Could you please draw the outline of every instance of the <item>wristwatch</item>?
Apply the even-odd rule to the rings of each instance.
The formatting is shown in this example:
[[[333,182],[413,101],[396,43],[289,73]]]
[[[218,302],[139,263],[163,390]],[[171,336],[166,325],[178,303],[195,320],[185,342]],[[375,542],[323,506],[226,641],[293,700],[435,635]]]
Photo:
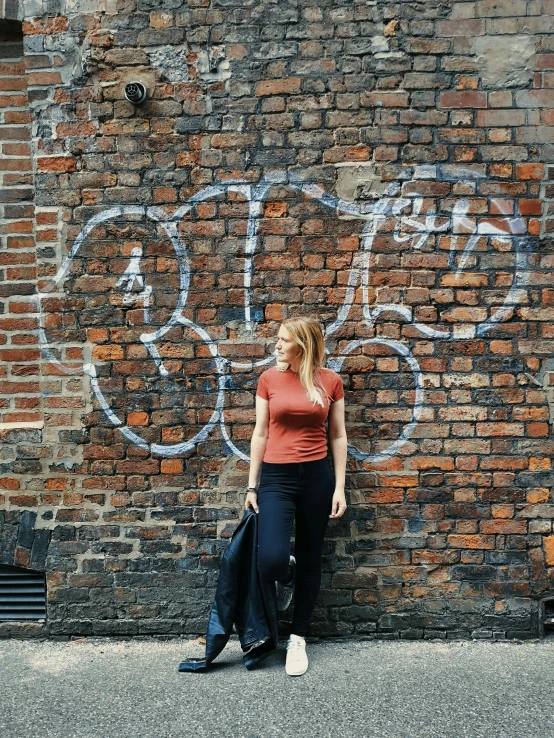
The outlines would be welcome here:
[[[257,488],[255,487],[248,486],[247,489],[248,492],[252,491],[255,492]]]

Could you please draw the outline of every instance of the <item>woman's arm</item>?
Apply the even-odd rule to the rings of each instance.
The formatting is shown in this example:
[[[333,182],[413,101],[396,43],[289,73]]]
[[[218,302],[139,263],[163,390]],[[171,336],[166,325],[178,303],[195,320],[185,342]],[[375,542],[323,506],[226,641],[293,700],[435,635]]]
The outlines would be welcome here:
[[[331,515],[329,517],[334,518],[341,517],[346,509],[345,488],[345,483],[347,452],[347,438],[345,424],[345,414],[344,397],[331,404],[328,420],[328,435],[335,473],[335,492],[333,498]]]
[[[252,435],[250,449],[249,487],[256,487],[257,485],[263,457],[267,445],[269,422],[269,402],[256,394],[256,424]],[[256,501],[257,496],[255,492],[249,492],[245,502],[245,509],[251,504],[255,511],[258,512]]]

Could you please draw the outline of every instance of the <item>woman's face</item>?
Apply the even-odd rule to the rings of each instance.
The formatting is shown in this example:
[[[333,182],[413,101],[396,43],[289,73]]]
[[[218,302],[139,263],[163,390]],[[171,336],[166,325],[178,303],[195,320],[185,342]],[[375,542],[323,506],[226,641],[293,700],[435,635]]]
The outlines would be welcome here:
[[[285,326],[280,326],[276,346],[276,352],[278,361],[292,364],[301,357],[301,349],[297,343],[293,340],[291,335]]]

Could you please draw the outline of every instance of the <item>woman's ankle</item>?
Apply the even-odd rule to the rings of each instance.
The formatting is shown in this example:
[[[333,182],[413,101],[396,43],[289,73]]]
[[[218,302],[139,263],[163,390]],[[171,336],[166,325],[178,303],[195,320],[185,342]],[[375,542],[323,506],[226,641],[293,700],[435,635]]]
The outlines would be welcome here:
[[[305,635],[299,635],[291,632],[289,637],[292,639],[301,639],[305,641],[306,638]]]

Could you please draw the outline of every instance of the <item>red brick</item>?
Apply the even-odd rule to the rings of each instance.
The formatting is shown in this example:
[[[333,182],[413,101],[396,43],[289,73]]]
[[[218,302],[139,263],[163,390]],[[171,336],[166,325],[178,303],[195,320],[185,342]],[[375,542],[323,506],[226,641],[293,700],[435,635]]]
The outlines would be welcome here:
[[[36,212],[36,219],[37,225],[45,225],[57,223],[57,217],[58,217],[56,213],[44,212]]]
[[[161,473],[168,474],[180,474],[183,470],[183,461],[176,459],[163,459],[161,462]]]
[[[455,548],[466,549],[489,550],[494,549],[495,545],[495,540],[493,535],[461,535],[451,534],[453,535],[448,535],[447,540],[448,547]]]
[[[6,271],[6,277],[7,281],[14,281],[19,280],[32,279],[36,278],[36,266],[30,267],[24,267],[8,268]]]
[[[3,421],[7,423],[20,423],[35,422],[43,420],[41,413],[35,413],[25,412],[19,411],[21,412],[9,412],[4,415]]]
[[[0,266],[31,264],[35,263],[36,258],[35,254],[24,251],[12,251],[8,252],[0,253]]]
[[[540,70],[554,70],[554,54],[550,53],[551,54],[542,54],[538,55],[536,63],[536,68]]]
[[[267,304],[264,309],[264,314],[267,321],[280,321],[288,317],[287,313],[287,309],[284,305],[280,304]]]
[[[67,488],[68,481],[67,478],[50,478],[45,481],[45,489],[50,490],[63,490]]]
[[[29,111],[21,110],[23,111],[5,111],[4,116],[4,120],[6,124],[23,124],[31,122],[31,116]],[[24,129],[21,129],[22,133],[26,134],[26,138],[30,137],[29,132]]]
[[[56,127],[56,132],[59,137],[84,136],[95,136],[98,132],[98,125],[94,122],[81,122],[77,123],[59,123]]]
[[[0,95],[0,108],[14,107],[24,108],[27,104],[27,95]],[[6,138],[8,137],[4,131],[2,138]]]
[[[542,200],[519,200],[518,205],[519,211],[521,215],[542,215]]]
[[[7,156],[30,157],[31,153],[30,147],[28,144],[12,143],[4,143],[2,146],[2,154]],[[3,166],[3,159],[2,164]]]
[[[362,92],[360,96],[361,105],[367,107],[382,107],[403,108],[409,106],[409,92],[385,91],[374,91],[372,92]]]
[[[0,130],[0,140],[14,141],[21,140],[26,140],[30,139],[30,132],[28,127],[21,127],[21,128],[7,125],[9,126],[4,125]],[[7,118],[9,111],[6,111],[5,117]]]
[[[35,318],[0,318],[0,330],[11,331],[17,331],[32,330],[38,328],[38,320]]]
[[[149,423],[149,417],[148,413],[141,411],[136,411],[127,413],[127,424],[135,426],[147,426]]]
[[[521,163],[516,165],[516,178],[523,180],[543,180],[545,169],[545,164],[533,163]]]
[[[4,349],[0,351],[0,359],[3,361],[21,361],[25,362],[30,361],[35,361],[40,358],[40,352],[36,349]]]
[[[441,277],[440,285],[444,287],[475,287],[486,286],[488,283],[488,276],[483,273],[475,273],[463,272],[459,274],[448,274]]]
[[[453,108],[457,109],[474,108],[487,108],[487,95],[485,92],[473,91],[449,91],[447,92],[441,92],[439,106],[443,108]]]
[[[41,71],[39,72],[30,72],[27,74],[26,81],[29,86],[47,86],[60,84],[62,80],[60,72]]]
[[[226,134],[217,134],[212,136],[210,140],[211,146],[214,148],[237,148],[255,146],[258,144],[258,134],[254,133],[228,133]]]
[[[26,81],[24,77],[0,77],[0,91],[19,91],[26,90]]]
[[[360,145],[349,147],[333,147],[324,152],[324,161],[332,163],[345,162],[368,161],[371,157],[372,148]],[[388,153],[385,157],[382,150],[380,157],[376,150],[376,160],[396,160],[398,148],[394,147],[380,147]]]
[[[512,423],[493,422],[489,423],[477,423],[477,434],[480,436],[507,437],[520,437],[524,435],[524,425],[521,423]]]
[[[23,302],[19,302],[11,301],[8,305],[8,312],[15,314],[33,314],[38,312],[38,307],[36,303]]]
[[[22,507],[37,507],[38,501],[36,495],[20,495],[16,496],[9,496],[10,504],[15,506]]]
[[[39,157],[37,161],[37,169],[41,172],[72,172],[76,171],[77,160],[73,157],[69,156],[53,156],[49,157]]]
[[[11,236],[6,239],[9,249],[26,249],[35,247],[34,239],[31,237],[15,237]]]
[[[25,65],[22,59],[21,61],[7,62],[0,62],[0,77],[14,76],[23,75],[25,74]]]
[[[43,34],[46,35],[64,33],[68,27],[68,18],[61,16],[55,17],[48,17],[44,19],[39,17],[32,18],[23,22],[23,32],[24,36],[37,35]]]
[[[554,536],[547,536],[543,538],[543,543],[545,554],[545,562],[546,566],[550,567],[554,567]]]
[[[301,84],[301,78],[284,78],[282,79],[265,80],[257,83],[255,92],[256,96],[262,96],[284,94],[297,94],[300,92]]]
[[[79,408],[84,406],[83,398],[79,397],[47,397],[43,400],[45,408]]]
[[[476,118],[477,127],[503,127],[524,126],[526,123],[526,110],[501,109],[493,110],[478,110]]]
[[[549,427],[548,423],[540,423],[528,423],[526,426],[527,433],[529,437],[534,438],[545,438],[549,436]]]
[[[514,520],[510,520],[494,519],[496,520],[481,521],[480,526],[480,532],[483,534],[495,534],[500,535],[523,534],[527,534],[527,521],[525,520],[518,521]]]
[[[287,202],[270,202],[265,204],[264,215],[265,217],[274,218],[286,217],[287,211]]]

